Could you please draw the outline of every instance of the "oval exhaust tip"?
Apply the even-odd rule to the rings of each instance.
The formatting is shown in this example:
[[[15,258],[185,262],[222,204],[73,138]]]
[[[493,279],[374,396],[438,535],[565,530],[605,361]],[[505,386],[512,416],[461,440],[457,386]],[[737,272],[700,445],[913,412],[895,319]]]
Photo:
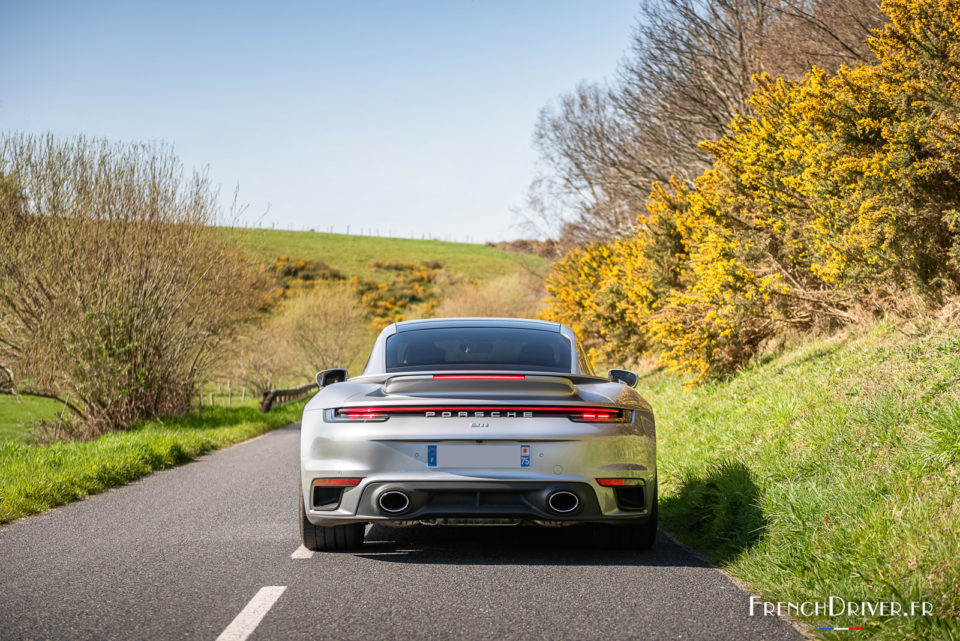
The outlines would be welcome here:
[[[550,494],[547,500],[548,505],[553,512],[564,514],[572,512],[579,507],[579,499],[577,495],[569,491],[562,490]]]
[[[410,500],[408,496],[405,492],[398,490],[389,490],[380,494],[378,498],[378,504],[381,510],[388,513],[393,514],[404,512],[410,506]]]

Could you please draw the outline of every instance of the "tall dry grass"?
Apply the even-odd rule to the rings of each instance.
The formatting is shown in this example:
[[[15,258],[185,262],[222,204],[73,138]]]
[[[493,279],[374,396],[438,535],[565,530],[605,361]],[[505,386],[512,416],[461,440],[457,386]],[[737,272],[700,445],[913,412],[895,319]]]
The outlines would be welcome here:
[[[459,286],[444,297],[436,309],[435,317],[495,317],[536,318],[543,306],[542,300],[545,295],[542,277],[529,273],[518,273],[495,278],[487,281]]]

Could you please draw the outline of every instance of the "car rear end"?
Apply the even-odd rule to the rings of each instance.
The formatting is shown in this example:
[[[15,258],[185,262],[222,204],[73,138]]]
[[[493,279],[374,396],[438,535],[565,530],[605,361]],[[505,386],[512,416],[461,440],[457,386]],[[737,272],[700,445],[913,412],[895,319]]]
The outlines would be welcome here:
[[[634,390],[587,373],[504,370],[444,370],[431,372],[411,371],[375,373],[350,380],[354,387],[328,396],[327,402],[312,402],[305,412],[302,427],[301,461],[304,519],[314,526],[329,528],[367,523],[408,524],[535,523],[545,525],[597,524],[656,529],[656,462],[655,431],[652,410]]]

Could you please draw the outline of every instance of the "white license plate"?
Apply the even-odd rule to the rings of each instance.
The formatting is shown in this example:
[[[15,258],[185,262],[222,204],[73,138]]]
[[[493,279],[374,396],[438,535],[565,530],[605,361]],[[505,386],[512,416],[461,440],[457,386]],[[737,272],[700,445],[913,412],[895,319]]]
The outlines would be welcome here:
[[[519,468],[530,467],[531,453],[531,445],[523,444],[442,443],[434,445],[428,445],[428,452],[427,461],[428,467],[449,468]]]

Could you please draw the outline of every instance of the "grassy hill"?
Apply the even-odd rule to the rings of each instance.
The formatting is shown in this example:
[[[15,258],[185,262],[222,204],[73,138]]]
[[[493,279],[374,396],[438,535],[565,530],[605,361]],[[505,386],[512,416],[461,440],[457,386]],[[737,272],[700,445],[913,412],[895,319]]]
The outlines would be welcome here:
[[[960,335],[955,331],[931,330],[909,337],[885,322],[860,335],[811,341],[755,363],[729,380],[688,391],[676,377],[659,372],[646,376],[639,387],[657,412],[662,525],[749,584],[770,602],[825,601],[831,594],[849,601],[929,601],[934,613],[926,617],[823,617],[807,620],[817,627],[866,627],[870,639],[960,639],[960,359]],[[827,638],[844,638],[841,633],[821,633]]]
[[[239,244],[265,262],[270,262],[278,256],[284,255],[303,259],[320,260],[350,276],[370,277],[374,274],[368,263],[375,260],[418,263],[424,261],[438,261],[451,272],[468,280],[484,280],[526,269],[542,267],[547,261],[535,255],[514,253],[482,245],[430,240],[392,238],[297,231],[234,228],[230,230]]]

